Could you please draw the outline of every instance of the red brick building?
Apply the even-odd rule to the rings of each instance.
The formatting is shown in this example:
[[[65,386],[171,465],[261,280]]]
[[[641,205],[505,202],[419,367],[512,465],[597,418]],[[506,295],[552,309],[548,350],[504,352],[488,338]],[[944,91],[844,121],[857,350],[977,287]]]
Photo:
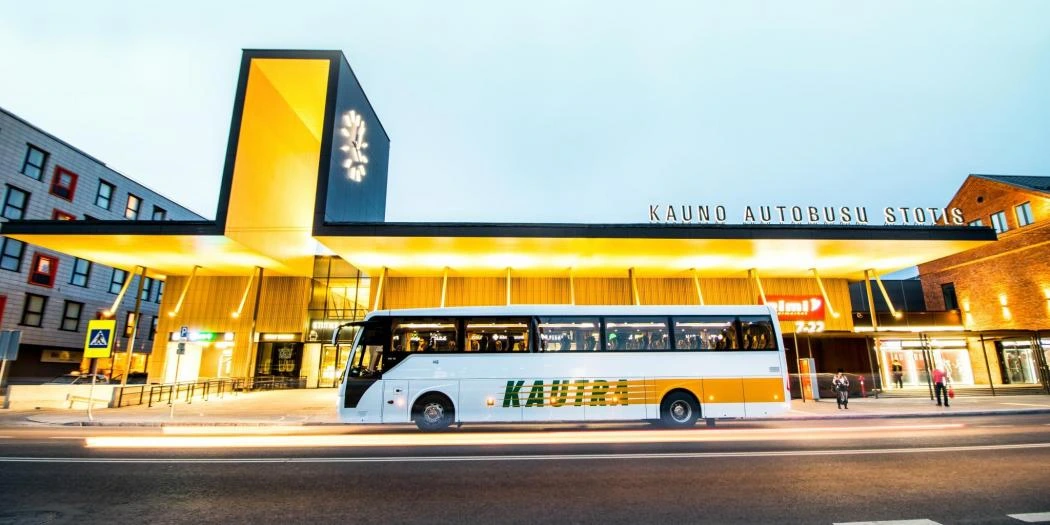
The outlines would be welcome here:
[[[969,225],[991,227],[998,233],[999,241],[917,266],[927,307],[931,310],[960,310],[964,329],[977,337],[967,337],[975,382],[979,384],[1048,384],[1047,362],[1050,358],[1050,177],[985,175],[969,175],[947,206],[961,208]]]

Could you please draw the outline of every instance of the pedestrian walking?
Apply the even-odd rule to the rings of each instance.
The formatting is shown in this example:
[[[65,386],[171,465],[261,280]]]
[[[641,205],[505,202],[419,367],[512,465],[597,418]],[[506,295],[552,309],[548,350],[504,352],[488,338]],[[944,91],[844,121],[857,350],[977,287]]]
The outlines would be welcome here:
[[[843,374],[843,369],[839,368],[832,382],[833,388],[836,393],[837,405],[839,409],[848,409],[849,385],[849,379]]]
[[[897,388],[903,388],[903,384],[902,380],[903,376],[903,369],[902,364],[898,359],[894,358],[892,362],[892,371],[894,382]]]
[[[935,395],[938,407],[942,405],[942,397],[943,399],[943,406],[948,407],[949,405],[949,400],[948,389],[949,381],[946,373],[942,369],[940,366],[933,370],[932,374],[934,386]]]

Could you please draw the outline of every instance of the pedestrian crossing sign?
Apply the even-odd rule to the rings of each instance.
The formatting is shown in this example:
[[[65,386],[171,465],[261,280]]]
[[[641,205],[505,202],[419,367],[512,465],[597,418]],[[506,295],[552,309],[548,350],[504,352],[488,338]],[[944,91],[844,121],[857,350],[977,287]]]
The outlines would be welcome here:
[[[110,357],[113,344],[116,320],[93,320],[89,321],[87,335],[84,348],[84,357],[89,358],[106,358]]]

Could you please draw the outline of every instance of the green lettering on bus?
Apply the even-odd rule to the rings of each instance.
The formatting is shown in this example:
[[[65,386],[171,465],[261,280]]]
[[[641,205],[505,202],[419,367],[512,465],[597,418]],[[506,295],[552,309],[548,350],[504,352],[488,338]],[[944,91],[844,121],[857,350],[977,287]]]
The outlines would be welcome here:
[[[606,401],[605,395],[609,388],[608,381],[599,379],[594,380],[591,393],[590,406],[606,406]]]
[[[520,391],[525,381],[516,381],[518,382],[512,381],[507,381],[507,384],[503,401],[503,407],[520,407],[519,391]]]
[[[616,397],[619,404],[625,406],[629,405],[628,394],[628,384],[626,379],[621,379],[617,381],[615,393]]]
[[[527,407],[534,406],[544,406],[544,384],[543,380],[535,380],[529,393],[529,396],[525,406]]]
[[[580,380],[575,380],[575,393],[574,406],[583,406],[584,403],[585,393],[589,380],[584,379]]]
[[[569,386],[569,380],[553,380],[552,384],[551,393],[550,406],[562,406],[565,402],[567,397]]]

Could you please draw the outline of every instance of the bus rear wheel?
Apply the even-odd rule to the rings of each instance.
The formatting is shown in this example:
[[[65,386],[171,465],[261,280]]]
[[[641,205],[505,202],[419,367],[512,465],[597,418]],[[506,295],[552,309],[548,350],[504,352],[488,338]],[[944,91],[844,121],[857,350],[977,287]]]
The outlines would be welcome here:
[[[428,395],[419,399],[415,404],[413,408],[413,418],[418,428],[424,431],[438,431],[446,429],[452,422],[454,415],[453,409],[450,401],[445,397],[441,395]]]
[[[664,426],[672,428],[685,428],[693,426],[700,416],[700,408],[698,403],[694,397],[687,393],[679,391],[670,393],[666,396],[661,404],[661,420]]]

